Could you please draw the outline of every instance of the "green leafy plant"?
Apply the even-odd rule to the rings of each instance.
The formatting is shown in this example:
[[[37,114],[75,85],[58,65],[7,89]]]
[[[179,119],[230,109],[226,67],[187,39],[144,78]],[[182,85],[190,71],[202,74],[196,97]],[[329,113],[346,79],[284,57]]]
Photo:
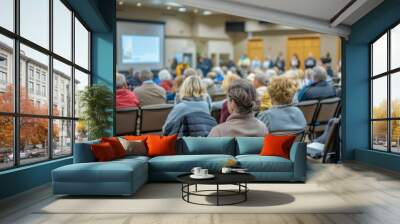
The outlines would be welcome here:
[[[104,85],[100,84],[96,84],[85,88],[80,94],[80,100],[79,105],[82,110],[82,114],[81,118],[87,126],[89,139],[91,140],[107,136],[109,136],[109,132],[107,130],[112,126],[112,119],[113,95],[109,88]]]

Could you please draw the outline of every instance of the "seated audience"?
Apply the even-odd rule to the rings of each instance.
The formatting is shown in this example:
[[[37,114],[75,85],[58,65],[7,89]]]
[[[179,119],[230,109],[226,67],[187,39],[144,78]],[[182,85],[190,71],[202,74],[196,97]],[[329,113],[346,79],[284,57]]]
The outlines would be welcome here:
[[[169,114],[165,123],[163,127],[163,131],[172,123],[176,122],[184,115],[196,112],[203,112],[209,115],[210,113],[210,109],[209,105],[207,101],[207,95],[204,87],[201,81],[199,76],[190,76],[185,79],[181,87],[180,86],[179,94],[180,102],[176,104],[172,110]]]
[[[164,104],[166,101],[166,91],[161,87],[155,84],[152,79],[153,79],[153,74],[151,71],[147,70],[143,70],[139,75],[139,79],[142,81],[142,85],[134,89],[134,91],[139,98],[142,106],[158,104]]]
[[[164,126],[163,133],[164,136],[173,135],[178,135],[178,137],[188,136],[195,137],[207,137],[213,127],[217,125],[216,120],[208,113],[201,111],[197,111],[199,112],[188,113],[182,116],[173,122],[170,122]]]
[[[321,66],[317,66],[313,68],[312,73],[312,83],[309,85],[305,86],[299,91],[298,96],[298,101],[315,100],[315,99],[320,100],[327,98],[336,97],[336,91],[334,87],[329,83],[326,81],[327,77],[327,73],[325,69]]]
[[[231,137],[242,136],[263,136],[268,133],[268,129],[266,127],[262,122],[255,118],[255,114],[254,111],[257,107],[256,98],[256,90],[249,82],[245,80],[239,79],[240,80],[235,80],[229,88],[227,94],[228,99],[227,100],[228,108],[230,115],[227,119],[225,123],[220,124],[213,128],[208,136],[217,137],[225,137],[233,136]]]
[[[216,73],[214,72],[209,72],[206,77],[202,79],[203,82],[206,87],[207,91],[209,95],[213,95],[217,93],[217,88],[214,82],[214,80],[216,77]]]
[[[288,77],[280,76],[282,77],[277,77],[271,80],[268,88],[268,92],[271,98],[272,104],[272,108],[263,112],[258,115],[258,119],[265,123],[270,133],[271,132],[302,131],[306,128],[306,121],[304,117],[303,112],[298,108],[292,105],[292,100],[294,95],[297,90],[296,83]]]
[[[260,103],[260,110],[263,111],[271,107],[271,101],[268,93],[267,92],[267,87],[269,80],[269,78],[267,74],[262,72],[258,72],[255,76],[253,82],[254,87],[256,88],[257,94],[257,99]]]
[[[160,86],[165,89],[164,90],[168,92],[172,92],[173,88],[173,84],[172,77],[170,73],[167,69],[162,69],[158,74],[158,76],[160,80]]]
[[[222,83],[222,88],[225,93],[227,93],[228,90],[233,81],[240,79],[241,78],[237,75],[233,73],[228,73]],[[219,123],[224,123],[229,116],[230,114],[228,108],[227,101],[225,100],[222,106],[220,115],[220,119]]]
[[[117,73],[116,78],[116,89],[117,87],[116,94],[116,108],[119,109],[139,106],[140,102],[138,98],[135,94],[135,93],[131,91],[128,89],[127,82],[125,76],[119,73]]]
[[[201,78],[195,69],[190,68],[186,70],[185,71],[183,76],[185,81],[188,77],[190,77],[195,76]],[[206,91],[205,96],[205,98],[207,103],[209,107],[210,112],[211,111],[212,105],[212,100],[209,94]],[[175,98],[175,104],[178,104],[182,99],[182,97],[179,97],[179,95],[181,92],[180,90],[178,95],[178,92],[177,95]]]

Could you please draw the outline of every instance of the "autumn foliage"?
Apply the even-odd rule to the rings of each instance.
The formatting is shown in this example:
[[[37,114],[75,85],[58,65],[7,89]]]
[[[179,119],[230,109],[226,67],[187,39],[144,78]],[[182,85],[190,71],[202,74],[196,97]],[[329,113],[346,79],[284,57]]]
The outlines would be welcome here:
[[[387,133],[387,121],[376,121],[374,122],[373,123],[373,128],[374,138],[386,139]],[[381,118],[386,118],[388,117],[387,108],[387,101],[385,100],[386,101],[381,101],[379,105],[374,107],[373,110],[373,117],[374,119]],[[395,120],[391,122],[391,127],[392,141],[397,141],[400,137],[400,122],[396,120]],[[391,107],[392,107],[391,117],[396,117],[396,118],[400,117],[400,101],[396,99],[392,101]]]
[[[20,117],[20,148],[24,149],[26,145],[46,144],[48,139],[48,130],[49,130],[47,118]],[[21,87],[20,90],[20,109],[22,114],[48,115],[48,108],[47,104],[34,105],[34,103],[30,100],[25,88]],[[0,116],[0,148],[13,148],[13,116]],[[0,111],[4,112],[8,112],[12,113],[14,105],[13,86],[9,85],[5,93],[0,93]],[[57,138],[59,134],[59,128],[55,124],[53,127],[53,138]]]

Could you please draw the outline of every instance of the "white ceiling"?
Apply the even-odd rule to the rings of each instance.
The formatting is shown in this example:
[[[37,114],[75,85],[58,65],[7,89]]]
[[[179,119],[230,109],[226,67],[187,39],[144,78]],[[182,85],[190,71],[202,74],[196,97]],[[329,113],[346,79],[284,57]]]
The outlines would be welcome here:
[[[314,18],[326,20],[330,20],[333,16],[349,3],[352,0],[226,0],[224,1],[238,3],[255,6],[273,10],[282,11],[294,14]]]
[[[139,2],[144,6],[162,8],[166,8],[166,4],[171,3],[177,3],[185,7],[190,11],[197,9],[209,10],[215,13],[223,13],[246,18],[299,28],[346,37],[350,34],[350,26],[382,2],[384,0],[355,0],[351,6],[345,10],[341,16],[336,21],[331,22],[335,15],[348,5],[353,0],[122,0],[128,4],[135,4]],[[177,6],[171,8],[176,11]]]

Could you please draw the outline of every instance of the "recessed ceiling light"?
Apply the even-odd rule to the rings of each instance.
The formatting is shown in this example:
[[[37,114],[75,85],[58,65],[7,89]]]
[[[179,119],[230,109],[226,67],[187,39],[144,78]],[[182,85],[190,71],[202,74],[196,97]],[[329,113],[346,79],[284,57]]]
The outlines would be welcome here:
[[[198,13],[198,9],[194,9],[193,11],[194,13]]]
[[[141,7],[143,5],[141,4],[143,3],[139,2],[135,5],[137,5],[137,7]]]
[[[211,15],[212,13],[213,12],[207,10],[203,12],[203,15]]]
[[[171,10],[172,7],[171,6],[167,6],[166,8],[167,10]]]
[[[182,5],[178,3],[172,2],[166,2],[165,5],[173,7],[182,7]]]
[[[177,10],[180,12],[186,12],[188,10],[186,8],[182,7]]]
[[[121,0],[119,2],[118,0],[118,5],[120,5],[120,6],[124,4],[125,3]]]

